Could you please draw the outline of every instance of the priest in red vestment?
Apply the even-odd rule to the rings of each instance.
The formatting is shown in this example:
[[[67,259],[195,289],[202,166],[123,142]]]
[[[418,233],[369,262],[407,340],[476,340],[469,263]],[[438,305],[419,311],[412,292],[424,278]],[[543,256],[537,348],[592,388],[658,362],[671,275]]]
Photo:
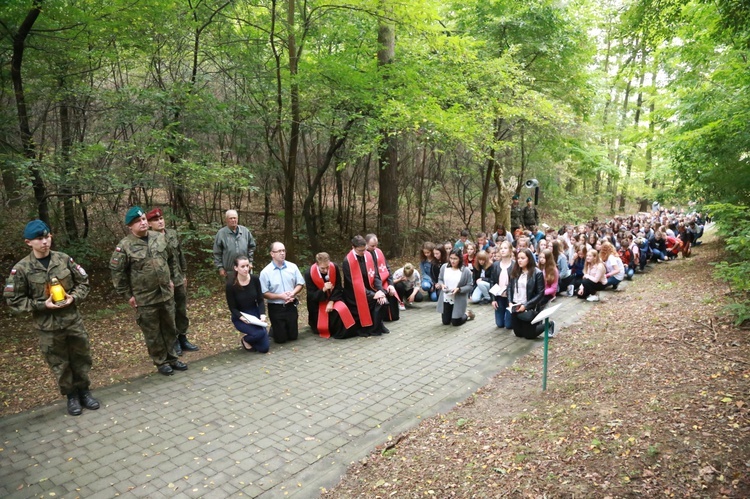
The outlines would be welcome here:
[[[314,333],[326,338],[344,339],[357,336],[357,329],[353,327],[355,323],[354,318],[343,300],[343,276],[339,267],[332,262],[328,253],[323,252],[316,255],[316,261],[304,275],[307,293],[308,322]]]
[[[389,322],[399,320],[399,316],[400,306],[403,307],[396,290],[394,286],[393,277],[391,270],[382,251],[378,246],[379,241],[375,234],[367,234],[365,238],[367,250],[372,254],[375,259],[375,263],[376,269],[381,280],[383,290],[386,294],[389,303],[381,308],[381,315],[384,321]]]
[[[377,336],[390,332],[384,327],[380,311],[381,306],[387,306],[388,300],[375,265],[375,260],[371,253],[366,250],[366,241],[360,234],[352,238],[352,249],[345,258],[342,264],[342,271],[344,278],[344,299],[357,324],[359,336]]]

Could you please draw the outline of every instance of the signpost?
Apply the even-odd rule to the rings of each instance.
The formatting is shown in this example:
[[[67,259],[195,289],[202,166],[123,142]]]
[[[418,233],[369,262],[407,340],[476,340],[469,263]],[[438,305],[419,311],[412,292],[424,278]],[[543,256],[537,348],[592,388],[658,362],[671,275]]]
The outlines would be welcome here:
[[[542,387],[543,391],[546,391],[547,379],[548,355],[549,333],[549,319],[557,310],[562,305],[560,304],[547,308],[546,308],[535,317],[531,323],[536,324],[544,320],[545,322],[544,334],[543,367],[543,382]]]

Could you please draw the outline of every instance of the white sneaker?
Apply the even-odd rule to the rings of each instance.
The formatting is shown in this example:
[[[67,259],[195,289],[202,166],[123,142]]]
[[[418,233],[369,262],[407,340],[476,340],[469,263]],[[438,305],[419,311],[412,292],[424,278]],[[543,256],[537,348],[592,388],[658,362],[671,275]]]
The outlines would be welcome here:
[[[590,295],[586,300],[589,302],[599,302],[600,300],[598,296],[599,295]]]
[[[572,297],[574,294],[574,284],[573,286],[572,284],[567,287],[567,296]]]
[[[405,311],[406,309],[405,305],[403,303],[399,303],[398,306],[399,310],[401,311]]]

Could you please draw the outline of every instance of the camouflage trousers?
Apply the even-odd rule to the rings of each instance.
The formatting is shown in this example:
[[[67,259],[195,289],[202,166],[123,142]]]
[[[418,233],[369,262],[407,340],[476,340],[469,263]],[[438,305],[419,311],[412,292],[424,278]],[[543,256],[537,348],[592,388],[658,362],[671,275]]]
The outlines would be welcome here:
[[[82,321],[80,319],[66,329],[51,331],[39,331],[41,351],[47,363],[55,376],[59,388],[62,395],[66,395],[77,390],[88,390],[90,385],[89,374],[92,363],[89,340]]]
[[[175,304],[173,299],[153,305],[141,305],[136,308],[136,321],[143,333],[149,355],[156,366],[170,364],[178,359],[174,347],[177,334],[175,324]]]
[[[187,334],[190,321],[187,316],[187,300],[186,285],[181,285],[179,286],[175,286],[174,290],[175,312],[175,323],[178,336]]]

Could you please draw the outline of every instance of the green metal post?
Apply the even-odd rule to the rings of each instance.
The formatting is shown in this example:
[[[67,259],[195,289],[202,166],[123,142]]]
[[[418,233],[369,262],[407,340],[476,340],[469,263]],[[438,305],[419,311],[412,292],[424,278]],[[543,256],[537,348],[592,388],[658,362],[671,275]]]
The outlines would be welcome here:
[[[548,355],[549,333],[549,318],[545,318],[544,337],[543,367],[543,383],[542,387],[543,391],[546,391],[547,381],[547,373]]]

